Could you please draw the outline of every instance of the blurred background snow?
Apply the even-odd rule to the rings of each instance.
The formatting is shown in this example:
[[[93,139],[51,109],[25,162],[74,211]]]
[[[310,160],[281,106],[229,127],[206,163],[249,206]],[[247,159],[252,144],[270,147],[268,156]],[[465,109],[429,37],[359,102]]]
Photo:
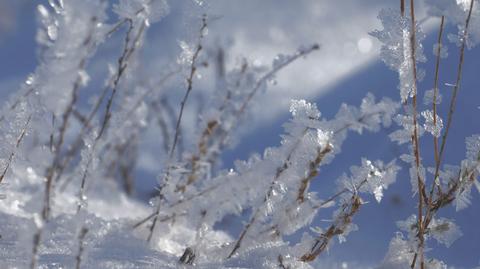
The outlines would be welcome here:
[[[369,90],[379,97],[388,96],[398,100],[397,76],[379,61],[379,45],[367,33],[381,27],[376,15],[381,8],[397,7],[398,1],[366,0],[319,1],[315,0],[212,0],[202,2],[210,17],[215,18],[209,26],[208,42],[213,45],[230,47],[227,64],[233,65],[241,55],[260,64],[269,65],[274,57],[280,53],[290,54],[303,44],[319,43],[322,49],[305,59],[294,63],[279,74],[266,93],[258,96],[253,115],[237,146],[223,154],[223,166],[229,169],[235,159],[246,159],[253,152],[262,152],[266,147],[278,145],[282,131],[281,125],[288,119],[289,102],[293,97],[315,101],[325,117],[332,117],[342,102],[357,105]],[[346,244],[335,244],[323,258],[327,262],[343,261],[346,268],[368,267],[382,259],[396,230],[395,221],[402,220],[415,213],[415,202],[410,195],[409,180],[404,168],[397,181],[386,193],[385,200],[382,204],[368,203],[355,218],[360,230],[351,234]],[[38,4],[47,1],[17,0],[0,0],[0,96],[4,101],[8,95],[14,92],[36,66],[35,34],[36,24],[35,11]],[[145,70],[153,73],[169,61],[175,61],[180,49],[178,42],[194,35],[197,29],[190,24],[194,14],[190,0],[180,1],[169,1],[172,10],[167,17],[149,30],[144,59],[157,59],[146,63]],[[478,72],[480,68],[480,50],[476,48],[467,52],[464,80],[460,91],[458,110],[452,127],[455,131],[449,138],[446,163],[457,163],[465,154],[464,137],[480,132],[478,116],[480,102]],[[351,166],[359,163],[362,156],[389,161],[405,150],[390,143],[387,136],[394,128],[374,135],[368,134],[361,136],[352,133],[344,146],[343,151],[331,164],[323,169],[311,188],[325,196],[332,194],[334,187],[334,180]],[[474,193],[474,206],[457,213],[450,207],[441,216],[456,218],[465,235],[448,249],[432,242],[432,254],[458,268],[472,268],[480,264],[480,237],[479,196]],[[145,194],[155,185],[154,167],[157,161],[154,154],[148,154],[148,144],[145,148],[147,157],[141,158],[139,177],[139,199],[146,200]],[[431,89],[433,82],[433,62],[432,47],[436,38],[437,21],[431,20],[422,22],[429,34],[425,44],[425,51],[429,60],[422,67],[428,70],[426,78],[420,85],[422,90]],[[453,82],[458,58],[455,45],[449,43],[450,55],[442,64],[441,83]],[[431,142],[424,138],[424,152],[431,152]],[[327,213],[318,217],[316,225],[326,225],[320,220],[331,216]],[[107,46],[102,52],[107,58],[110,53]],[[448,87],[443,87],[445,99],[448,95]],[[208,86],[206,78],[197,83]],[[423,18],[420,2],[418,18]],[[233,232],[240,228],[231,226]],[[447,31],[456,32],[451,26]],[[426,163],[431,162],[431,158],[426,158]]]

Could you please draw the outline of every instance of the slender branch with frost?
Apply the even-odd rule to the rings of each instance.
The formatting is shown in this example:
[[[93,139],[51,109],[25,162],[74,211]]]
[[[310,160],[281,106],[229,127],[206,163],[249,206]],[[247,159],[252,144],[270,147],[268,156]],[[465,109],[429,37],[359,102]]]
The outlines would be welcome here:
[[[420,269],[424,269],[424,232],[423,221],[424,199],[426,199],[425,191],[424,178],[422,178],[420,170],[421,168],[420,149],[419,140],[417,118],[417,102],[418,88],[417,84],[418,78],[417,79],[416,40],[416,32],[415,5],[414,0],[410,0],[410,16],[411,20],[410,43],[411,60],[413,76],[413,82],[412,80],[413,90],[412,105],[413,111],[412,115],[413,119],[413,128],[412,141],[415,159],[415,165],[418,190],[418,223],[419,231],[418,235],[419,241]],[[415,258],[412,263],[412,269],[415,265]]]
[[[150,229],[147,241],[150,242],[152,238],[158,219],[158,215],[159,215],[163,198],[162,190],[168,182],[170,176],[171,162],[173,162],[176,147],[178,142],[180,131],[180,126],[182,119],[185,106],[189,96],[193,88],[193,79],[197,69],[197,59],[202,49],[202,43],[205,36],[206,31],[207,27],[207,18],[205,13],[202,18],[197,44],[194,52],[191,58],[190,69],[189,75],[186,80],[187,82],[187,89],[183,98],[181,102],[180,111],[176,123],[173,141],[169,153],[168,162],[167,160],[165,176],[163,178],[163,185],[159,188],[158,195],[159,199],[152,225]]]
[[[124,73],[127,68],[130,57],[133,55],[143,35],[146,25],[146,21],[141,22],[135,36],[134,36],[132,41],[130,36],[134,29],[134,24],[132,20],[129,20],[129,27],[126,35],[123,52],[118,61],[117,71],[114,77],[111,89],[111,93],[108,99],[103,120],[101,124],[100,130],[97,136],[96,140],[101,138],[108,124],[111,117],[111,112],[112,106],[116,93],[118,89],[119,83]]]
[[[469,5],[468,14],[466,19],[462,37],[461,38],[460,54],[457,69],[456,81],[451,98],[448,112],[447,121],[444,133],[442,137],[442,143],[441,143],[439,156],[435,168],[435,173],[434,178],[438,177],[439,170],[442,162],[446,144],[447,139],[452,122],[453,118],[453,114],[455,110],[456,102],[457,95],[460,87],[460,83],[462,78],[462,74],[465,54],[465,49],[467,44],[469,27],[475,0],[471,0]]]
[[[442,39],[444,27],[445,16],[442,16],[441,19],[440,26],[437,43],[435,70],[434,81],[432,106],[433,114],[433,120],[435,127],[437,124],[437,111],[438,93],[438,89],[439,71],[440,63],[442,48]],[[434,155],[435,163],[437,163],[439,159],[438,146],[438,138],[439,137],[435,136],[433,137],[434,143]]]
[[[360,196],[362,192],[372,194],[379,203],[383,196],[383,189],[387,189],[395,180],[396,175],[399,168],[393,161],[385,166],[379,161],[373,163],[369,160],[363,159],[361,168],[355,166],[351,168],[351,178],[344,175],[338,180],[341,190],[326,200],[321,202],[318,206],[318,209],[331,203],[336,199],[340,197],[342,203],[339,210],[334,213],[334,221],[325,232],[321,232],[315,240],[308,253],[303,254],[300,259],[305,262],[310,262],[314,260],[327,249],[332,239],[337,236],[341,236],[344,241],[344,236],[356,228],[352,222],[354,216],[359,210],[363,202]]]
[[[196,46],[195,50],[191,59],[190,71],[188,77],[186,78],[187,84],[187,88],[184,96],[181,102],[180,109],[176,123],[173,141],[169,154],[169,159],[173,159],[179,136],[180,130],[180,126],[182,119],[186,103],[191,92],[193,88],[193,79],[197,69],[196,63],[200,52],[202,49],[202,41],[205,36],[205,32],[207,28],[207,19],[205,14],[202,18],[202,23],[199,31],[199,35],[198,42]]]
[[[322,234],[320,238],[316,240],[309,253],[304,254],[300,259],[305,262],[310,262],[316,259],[327,247],[331,239],[335,236],[341,235],[347,228],[351,224],[353,216],[357,213],[360,208],[362,201],[358,195],[354,194],[349,202],[342,205],[341,208],[341,213],[337,217],[336,223],[331,225],[326,232]]]
[[[277,181],[288,168],[289,168],[293,154],[301,142],[302,138],[307,134],[308,128],[305,128],[302,134],[298,139],[293,145],[285,160],[281,166],[276,169],[276,173],[271,182],[269,188],[261,205],[257,206],[248,223],[244,227],[237,240],[236,240],[233,248],[227,257],[227,258],[231,258],[236,252],[240,247],[243,240],[245,236],[249,230],[256,221],[260,214],[263,207],[270,199],[274,192],[275,186]],[[321,158],[318,162],[319,163],[321,162]],[[328,146],[324,148],[329,148]]]
[[[31,119],[31,115],[29,115],[25,124],[24,128],[22,129],[20,134],[16,140],[15,144],[15,148],[12,151],[8,159],[6,166],[3,171],[0,175],[0,182],[1,184],[6,175],[16,153],[16,152],[20,146],[21,143],[23,139],[27,132],[29,124]]]

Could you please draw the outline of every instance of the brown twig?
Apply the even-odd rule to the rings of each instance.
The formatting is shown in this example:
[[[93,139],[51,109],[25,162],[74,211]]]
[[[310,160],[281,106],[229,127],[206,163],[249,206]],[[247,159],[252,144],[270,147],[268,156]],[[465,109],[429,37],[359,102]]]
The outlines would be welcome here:
[[[359,209],[362,204],[362,201],[358,195],[354,193],[351,198],[349,202],[342,205],[342,211],[334,224],[331,225],[327,230],[327,231],[317,238],[309,252],[303,255],[300,260],[304,262],[310,262],[316,259],[327,247],[332,238],[336,236],[340,235],[344,233],[346,228],[351,224],[353,216],[357,213]]]
[[[301,184],[298,191],[297,198],[296,200],[300,203],[303,203],[305,199],[305,193],[311,180],[317,176],[318,174],[318,168],[320,164],[323,160],[326,154],[327,154],[332,151],[332,146],[328,145],[322,149],[320,148],[317,149],[317,155],[315,159],[309,163],[309,169],[306,176],[301,180]]]
[[[437,52],[436,50],[437,55],[435,63],[435,77],[433,85],[433,98],[432,102],[433,120],[433,125],[437,127],[437,109],[438,87],[438,77],[440,66],[440,62],[442,47],[442,38],[445,19],[445,16],[442,16],[440,23],[440,29],[438,33],[437,48]],[[436,177],[434,177],[432,187],[430,191],[429,199],[428,203],[429,205],[432,201],[436,185],[438,193],[440,196],[442,193],[442,188],[438,182]],[[433,137],[433,153],[435,164],[438,162],[438,138],[435,134]]]
[[[445,17],[443,16],[441,17],[440,28],[437,43],[436,59],[435,70],[433,94],[432,106],[433,116],[433,122],[434,126],[437,126],[437,105],[438,91],[439,69],[441,56],[442,40],[444,25],[444,21]],[[441,194],[442,190],[440,185],[437,181],[437,179],[435,176],[432,186],[429,197],[429,203],[432,200],[435,188],[437,186],[438,193]],[[439,162],[438,149],[438,138],[435,134],[433,137],[434,151],[434,156],[435,164]]]
[[[439,74],[439,70],[441,55],[442,44],[442,40],[444,25],[444,21],[445,17],[443,15],[441,18],[440,28],[438,36],[437,45],[435,71],[434,81],[434,85],[433,90],[434,90],[433,97],[432,105],[433,113],[433,118],[434,126],[436,126],[437,122],[437,106],[438,86]],[[435,135],[434,138],[434,155],[435,163],[437,163],[439,158],[438,153],[438,139]]]
[[[361,205],[362,205],[362,201],[358,194],[358,190],[360,190],[368,181],[368,177],[357,184],[350,188],[345,187],[335,194],[315,207],[313,208],[318,209],[329,203],[333,201],[345,193],[352,192],[350,203],[344,203],[342,206],[342,213],[340,218],[337,218],[337,222],[331,225],[328,230],[315,240],[315,242],[309,253],[303,255],[301,258],[302,261],[307,262],[313,261],[315,259],[326,249],[329,243],[333,237],[344,233],[345,228],[350,224],[354,215],[358,212]]]
[[[444,154],[447,139],[452,122],[453,118],[453,114],[455,110],[457,94],[459,90],[462,74],[466,44],[468,37],[468,31],[472,14],[474,4],[475,0],[471,0],[469,9],[464,28],[463,35],[461,38],[462,42],[460,48],[460,53],[458,65],[457,70],[457,76],[456,81],[451,98],[446,126],[442,139],[438,161],[436,162],[434,178],[438,177],[441,164]]]
[[[423,203],[427,196],[424,196],[425,190],[424,182],[420,173],[421,162],[420,157],[420,148],[418,134],[417,111],[417,98],[418,94],[417,77],[416,52],[416,30],[415,9],[414,0],[410,0],[410,14],[411,20],[410,43],[410,48],[413,77],[413,95],[412,99],[413,117],[413,122],[414,128],[412,136],[412,142],[415,159],[415,167],[417,179],[418,191],[418,224],[419,232],[417,235],[419,239],[419,243],[418,250],[420,258],[420,268],[424,269],[424,253],[423,249],[424,245],[423,214],[424,207]],[[412,262],[412,269],[414,268],[416,262]]]
[[[463,32],[462,41],[460,48],[460,57],[457,70],[457,77],[450,104],[448,115],[447,123],[444,134],[442,138],[442,142],[438,159],[436,161],[434,179],[436,179],[439,175],[440,166],[443,158],[446,142],[451,125],[455,109],[457,93],[460,87],[460,82],[462,77],[462,73],[466,44],[468,36],[468,29],[472,13],[474,0],[470,1],[470,5],[467,17],[465,21],[465,27]],[[451,202],[456,198],[452,196],[459,184],[455,184],[443,195],[439,194],[440,197],[435,201],[431,201],[432,197],[431,198],[425,214],[425,218],[422,222],[419,218],[419,229],[418,233],[423,237],[423,235],[435,213],[439,208]],[[420,252],[420,263],[421,269],[424,269],[424,264],[422,254]],[[417,257],[417,253],[415,253],[411,267],[414,268]]]

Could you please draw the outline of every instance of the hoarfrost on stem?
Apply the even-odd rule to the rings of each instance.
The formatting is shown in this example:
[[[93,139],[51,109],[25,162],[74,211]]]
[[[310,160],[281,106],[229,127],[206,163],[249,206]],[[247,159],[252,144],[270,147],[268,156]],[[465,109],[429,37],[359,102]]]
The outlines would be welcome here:
[[[399,86],[401,99],[403,103],[409,98],[417,94],[414,90],[414,81],[413,62],[411,48],[411,22],[408,17],[402,16],[398,10],[390,9],[382,9],[378,16],[383,26],[383,30],[377,30],[370,33],[373,37],[378,39],[382,44],[381,51],[381,58],[390,69],[398,72],[400,82]],[[415,27],[416,31],[415,58],[416,62],[425,62],[426,58],[423,53],[423,47],[421,43],[425,36],[417,22]],[[419,75],[416,79],[420,79]]]

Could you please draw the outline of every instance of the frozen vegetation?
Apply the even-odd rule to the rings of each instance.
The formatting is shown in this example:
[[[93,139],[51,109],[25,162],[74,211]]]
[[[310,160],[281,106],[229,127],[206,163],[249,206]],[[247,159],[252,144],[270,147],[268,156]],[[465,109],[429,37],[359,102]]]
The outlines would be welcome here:
[[[480,189],[480,133],[465,138],[465,160],[452,164],[444,163],[451,123],[462,116],[454,114],[461,88],[463,63],[468,60],[468,50],[480,43],[480,2],[473,0],[424,0],[425,17],[439,25],[428,34],[439,35],[434,50],[435,70],[422,70],[417,64],[427,60],[430,50],[422,45],[426,35],[414,9],[416,1],[399,1],[398,9],[382,9],[378,16],[382,27],[369,33],[381,42],[381,57],[387,67],[398,73],[398,90],[397,100],[369,94],[354,104],[342,104],[333,118],[324,117],[315,104],[305,100],[291,100],[290,116],[276,146],[267,148],[245,160],[238,160],[230,170],[220,166],[223,150],[235,146],[253,113],[251,108],[257,97],[276,85],[276,79],[294,62],[300,62],[322,48],[321,42],[302,45],[295,51],[280,54],[264,66],[244,57],[232,65],[224,64],[228,46],[209,43],[209,25],[221,22],[222,18],[210,13],[207,1],[193,1],[187,26],[190,34],[178,43],[182,51],[173,62],[159,63],[157,70],[142,72],[142,50],[147,44],[147,32],[170,13],[167,0],[120,0],[113,3],[102,0],[48,0],[49,5],[38,5],[38,66],[2,106],[0,118],[0,195],[0,268],[335,268],[322,258],[335,241],[348,244],[348,234],[363,232],[355,223],[355,216],[371,203],[380,203],[401,170],[400,162],[407,163],[412,191],[402,195],[418,200],[411,216],[397,222],[398,230],[391,240],[383,261],[372,261],[372,268],[410,268],[433,269],[450,268],[438,257],[429,255],[430,241],[449,248],[462,234],[460,225],[442,215],[443,208],[453,206],[458,212],[476,202],[472,195]],[[392,125],[396,126],[389,138],[407,149],[395,159],[372,160],[365,156],[338,178],[330,196],[320,196],[310,185],[342,150],[342,146],[350,133],[367,136]],[[151,142],[157,150],[158,184],[148,205],[132,197],[136,164],[143,154],[140,144],[153,133],[156,140]],[[438,74],[442,61],[454,50],[458,50],[456,79],[449,92],[443,91]],[[202,109],[193,106],[197,84],[205,75],[211,75],[213,92],[204,93]],[[428,72],[435,80],[433,89],[422,89],[417,85]],[[331,217],[319,227],[312,224],[320,211],[331,212]],[[98,51],[107,49],[117,57],[102,63]],[[423,163],[426,154],[434,157],[433,165]],[[228,222],[241,223],[239,231],[229,228]],[[426,143],[434,143],[432,152],[421,150]]]

